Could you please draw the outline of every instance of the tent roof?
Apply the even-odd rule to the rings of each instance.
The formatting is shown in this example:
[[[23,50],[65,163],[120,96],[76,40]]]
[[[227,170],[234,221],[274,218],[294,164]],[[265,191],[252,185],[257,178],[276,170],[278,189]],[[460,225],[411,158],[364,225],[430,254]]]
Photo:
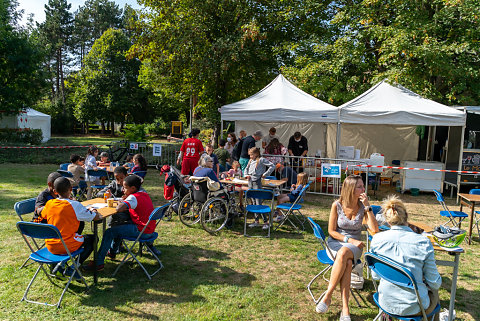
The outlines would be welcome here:
[[[340,120],[344,123],[371,124],[413,125],[443,126],[464,126],[466,117],[464,113],[453,108],[422,97],[419,95],[399,85],[390,85],[384,80],[374,86],[364,93],[350,101],[340,106],[341,110]]]
[[[27,117],[35,116],[38,117],[46,117],[51,118],[51,116],[38,111],[31,108],[28,108],[26,109]]]
[[[278,122],[338,122],[338,108],[322,101],[306,93],[295,86],[287,80],[281,73],[273,81],[260,91],[252,96],[237,102],[227,105],[221,106],[220,111],[222,120],[231,120],[229,121],[244,120]]]

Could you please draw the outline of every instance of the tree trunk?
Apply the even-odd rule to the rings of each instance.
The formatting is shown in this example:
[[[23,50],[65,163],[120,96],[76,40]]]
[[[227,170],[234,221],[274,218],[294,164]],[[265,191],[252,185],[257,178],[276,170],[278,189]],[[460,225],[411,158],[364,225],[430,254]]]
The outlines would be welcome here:
[[[104,135],[105,133],[105,124],[102,120],[101,125],[101,134]]]
[[[59,71],[61,90],[61,94],[62,104],[65,105],[65,87],[63,69],[62,52],[62,48],[60,48],[59,51]],[[64,107],[61,115],[66,116],[66,110]]]
[[[86,121],[86,134],[89,134],[89,123],[90,122]]]
[[[111,135],[114,136],[115,136],[115,124],[113,120],[111,123]]]

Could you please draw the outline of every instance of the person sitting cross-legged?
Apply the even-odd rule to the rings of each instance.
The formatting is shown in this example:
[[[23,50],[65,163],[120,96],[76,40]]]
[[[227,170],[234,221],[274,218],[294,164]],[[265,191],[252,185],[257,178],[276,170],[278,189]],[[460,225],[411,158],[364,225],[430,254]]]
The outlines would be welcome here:
[[[85,207],[79,202],[75,200],[69,199],[72,191],[72,187],[70,181],[64,177],[59,177],[54,182],[54,189],[59,197],[55,199],[48,201],[42,211],[42,216],[46,219],[47,223],[56,226],[59,230],[66,245],[69,251],[74,252],[83,246],[84,250],[80,255],[79,262],[81,264],[86,260],[93,250],[94,239],[94,235],[80,235],[77,233],[81,221],[89,222],[93,220],[98,220],[102,218],[96,210],[90,210]],[[45,243],[48,250],[54,254],[66,254],[65,249],[60,239],[46,239]],[[65,270],[65,275],[70,275],[76,271],[70,267]],[[75,278],[81,278],[75,273]]]
[[[148,221],[150,215],[154,208],[150,197],[146,192],[141,190],[142,179],[135,175],[130,175],[124,179],[123,183],[124,193],[124,200],[120,202],[116,209],[117,214],[128,210],[133,223],[112,226],[105,231],[96,262],[91,262],[84,268],[87,270],[92,270],[95,268],[99,271],[104,270],[104,260],[108,253],[112,259],[118,250],[121,243],[121,238],[126,236],[133,237],[138,237]],[[150,238],[156,227],[155,221],[151,221],[143,233],[142,238]],[[151,244],[146,244],[157,256],[162,253]]]

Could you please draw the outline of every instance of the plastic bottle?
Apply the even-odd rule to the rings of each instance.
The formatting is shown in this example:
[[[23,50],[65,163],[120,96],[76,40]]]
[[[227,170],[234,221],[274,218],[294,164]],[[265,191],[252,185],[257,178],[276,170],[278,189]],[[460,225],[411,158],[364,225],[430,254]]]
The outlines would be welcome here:
[[[112,197],[111,196],[111,194],[110,190],[107,190],[104,194],[104,202],[107,203],[108,198]]]

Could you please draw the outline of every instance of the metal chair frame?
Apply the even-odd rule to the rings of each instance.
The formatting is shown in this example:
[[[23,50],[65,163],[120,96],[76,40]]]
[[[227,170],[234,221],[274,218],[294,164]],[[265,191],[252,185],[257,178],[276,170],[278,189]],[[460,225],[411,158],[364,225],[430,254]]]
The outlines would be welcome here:
[[[22,301],[49,306],[55,306],[59,308],[66,292],[74,276],[75,272],[79,275],[87,290],[89,289],[88,285],[80,271],[79,255],[84,251],[83,247],[73,252],[70,252],[62,237],[61,233],[56,226],[48,224],[29,222],[19,221],[16,225],[31,252],[30,259],[40,264],[39,266],[27,287],[21,300]],[[57,285],[53,281],[51,276],[45,269],[43,265],[55,263],[60,264],[65,264],[70,261],[75,270],[69,278],[57,303],[53,304],[44,302],[40,302],[28,299],[28,293],[39,273],[41,269],[53,285]],[[45,248],[36,250],[29,242],[28,238],[35,239],[60,239],[64,247],[67,254],[63,255],[55,255],[54,259],[45,257],[45,255],[54,255]]]
[[[295,200],[291,205],[287,212],[277,206],[277,208],[284,216],[283,220],[279,222],[274,231],[278,230],[284,223],[288,221],[298,232],[302,231],[292,221],[289,216],[294,217],[301,226],[303,231],[305,228],[304,224],[306,219],[300,211],[301,207],[298,203],[300,203],[309,187],[311,183],[307,183],[303,188]],[[300,208],[295,209],[296,205],[300,206]]]
[[[20,201],[15,203],[14,208],[14,209],[16,213],[19,217],[20,221],[26,221],[23,219],[23,215],[30,214],[34,213],[35,207],[36,198],[31,198],[29,199]],[[40,247],[35,240],[36,239],[31,238],[32,243],[34,244],[37,249],[38,250],[39,250],[45,246],[44,242]],[[30,265],[34,263],[33,261],[29,263],[26,263],[31,260],[29,259],[31,258],[27,258],[20,267],[19,269]]]
[[[456,227],[460,227],[463,220],[468,217],[468,214],[464,213],[465,212],[453,211],[449,210],[449,209],[446,204],[442,194],[438,191],[437,190],[433,190],[434,193],[437,199],[442,206],[444,210],[444,211],[448,212],[449,216],[449,221],[443,224],[446,225],[450,223],[451,223]],[[465,217],[458,216],[455,216],[455,213],[461,213],[465,215]],[[457,225],[457,223],[455,219],[456,218],[460,219],[459,220]]]
[[[332,251],[329,247],[326,241],[326,237],[321,227],[308,216],[307,219],[311,226],[313,230],[315,236],[318,240],[323,248],[323,249],[317,252],[317,257],[318,261],[322,263],[327,265],[321,272],[314,276],[312,280],[308,283],[307,288],[315,304],[317,304],[324,297],[321,295],[316,299],[311,289],[311,286],[316,279],[320,276],[327,282],[331,281],[325,277],[326,273],[333,267],[334,261],[329,258],[334,256]],[[355,294],[352,288],[350,288],[350,292],[359,307],[362,307]],[[361,294],[356,293],[361,297]],[[363,298],[361,299],[365,302]]]
[[[91,170],[87,170],[87,175],[100,178],[101,177],[107,177],[108,179],[108,173],[106,170],[100,169],[96,170],[90,169]],[[91,185],[90,188],[92,188],[92,195],[93,193],[93,189],[99,190],[102,189],[108,185]]]
[[[267,236],[252,236],[247,234],[247,215],[249,212],[255,214],[263,214],[259,212],[252,211],[252,205],[247,205],[245,206],[244,223],[244,236],[249,237],[265,237],[269,238],[271,234],[271,228],[273,224],[273,209],[274,199],[275,199],[273,190],[265,189],[250,189],[245,192],[245,204],[247,204],[247,199],[251,198],[254,199],[269,200],[271,201],[269,206],[270,212],[268,213],[269,217],[268,228],[268,232]],[[249,211],[249,206],[251,207]]]
[[[414,291],[422,314],[422,316],[400,316],[391,314],[384,310],[378,303],[378,287],[375,281],[373,282],[375,287],[376,292],[374,295],[374,300],[379,309],[379,314],[375,317],[374,321],[379,319],[382,314],[385,313],[394,318],[401,320],[411,320],[418,321],[422,320],[427,321],[429,315],[433,321],[433,319],[436,313],[438,313],[440,309],[440,305],[438,302],[434,311],[427,315],[423,307],[422,301],[419,294],[416,280],[411,272],[400,264],[382,255],[371,253],[373,252],[366,252],[365,257],[366,261],[370,269],[377,274],[380,278],[403,288],[407,288]]]
[[[147,245],[145,247],[155,259],[159,264],[160,267],[152,273],[149,273],[142,263],[138,259],[136,255],[132,251],[135,245],[139,243],[140,247],[146,242],[150,242],[155,240],[158,236],[157,232],[152,233],[155,234],[153,238],[142,240],[141,238],[145,230],[151,221],[158,221],[162,219],[165,213],[169,206],[169,203],[162,206],[155,208],[150,215],[148,221],[142,230],[139,234],[135,239],[131,238],[122,238],[122,242],[124,246],[127,250],[127,252],[121,262],[113,273],[112,277],[114,277],[122,266],[129,261],[136,261],[143,270],[147,276],[150,281],[155,274],[157,274],[164,267],[162,263],[158,257]],[[126,241],[132,242],[131,246],[127,245]]]

